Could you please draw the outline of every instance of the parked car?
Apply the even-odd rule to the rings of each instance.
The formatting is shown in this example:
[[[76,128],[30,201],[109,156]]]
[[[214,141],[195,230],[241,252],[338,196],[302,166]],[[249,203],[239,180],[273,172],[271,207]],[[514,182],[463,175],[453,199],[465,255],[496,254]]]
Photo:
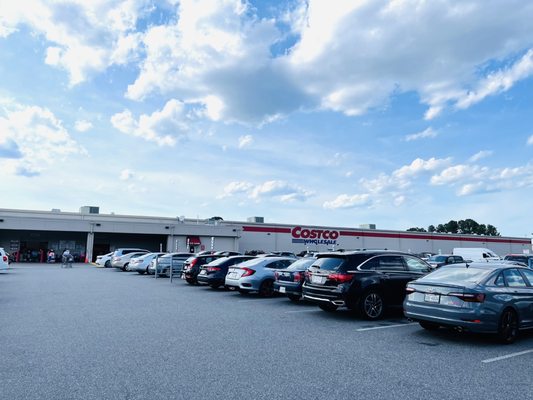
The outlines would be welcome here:
[[[157,267],[158,275],[169,277],[170,275],[170,269],[172,264],[172,270],[174,274],[182,273],[185,261],[191,256],[191,253],[185,252],[174,252],[176,253],[165,254],[157,258]],[[155,274],[155,262],[153,268]]]
[[[298,302],[302,297],[302,288],[305,277],[305,273],[308,267],[310,267],[316,259],[315,257],[304,257],[304,258],[294,261],[289,267],[284,270],[276,271],[275,274],[274,290],[282,294],[285,294],[292,302]]]
[[[495,333],[503,343],[513,343],[521,329],[533,328],[533,270],[526,267],[495,262],[487,263],[477,263],[450,265],[408,284],[407,290],[408,294],[404,303],[404,312],[407,317],[418,322],[424,329],[435,330],[441,327],[449,327],[464,331]]]
[[[139,251],[128,251],[124,252],[120,255],[118,255],[116,250],[111,260],[111,265],[112,267],[121,269],[122,271],[126,271],[131,258],[137,257],[150,252],[146,250],[141,250]]]
[[[520,262],[533,269],[533,254],[509,254],[504,257],[504,260],[509,261],[515,261]]]
[[[375,320],[382,317],[387,306],[402,305],[405,295],[405,289],[408,282],[421,277],[431,271],[431,266],[419,258],[408,254],[383,250],[365,251],[337,252],[318,254],[317,259],[308,269],[303,287],[303,295],[304,299],[317,303],[321,309],[331,312],[342,306],[358,312],[366,319]]]
[[[277,251],[275,252],[271,252],[257,255],[259,256],[257,257],[290,257],[296,259],[297,257],[294,253],[290,252]]]
[[[4,249],[5,248],[0,248],[0,270],[7,270],[9,267],[9,258],[7,254]]]
[[[449,254],[441,254],[439,255],[435,255],[430,257],[427,261],[427,262],[431,267],[436,269],[449,264],[464,263],[465,261],[463,257],[455,255]]]
[[[234,251],[217,251],[213,254],[218,255],[219,255],[227,257],[241,255],[241,253]]]
[[[284,257],[261,257],[249,260],[242,263],[237,266],[229,268],[225,280],[225,286],[231,289],[236,289],[242,294],[252,292],[258,292],[260,296],[268,297],[274,295],[274,288],[273,284],[275,279],[275,271],[284,269],[294,262],[294,258]]]
[[[132,257],[128,266],[128,271],[138,272],[140,274],[144,274],[148,272],[149,264],[150,266],[151,261],[157,257],[163,256],[168,253],[160,252],[155,253],[147,253],[136,257]]]
[[[466,260],[470,260],[475,262],[480,261],[499,261],[502,259],[498,255],[491,250],[487,248],[475,247],[477,248],[454,248],[452,252],[453,255],[457,255],[461,256]]]
[[[219,258],[212,261],[211,262],[200,267],[200,271],[197,277],[198,284],[206,284],[216,289],[217,288],[224,285],[227,272],[230,267],[248,260],[256,258],[252,256],[237,255],[233,256]]]
[[[106,268],[110,268],[111,266],[111,260],[113,256],[114,252],[111,252],[104,255],[97,255],[95,263],[98,265]]]
[[[190,284],[198,284],[197,277],[200,271],[200,267],[213,261],[216,259],[224,257],[222,255],[208,254],[202,254],[189,257],[185,262],[183,268],[182,279],[184,279]]]

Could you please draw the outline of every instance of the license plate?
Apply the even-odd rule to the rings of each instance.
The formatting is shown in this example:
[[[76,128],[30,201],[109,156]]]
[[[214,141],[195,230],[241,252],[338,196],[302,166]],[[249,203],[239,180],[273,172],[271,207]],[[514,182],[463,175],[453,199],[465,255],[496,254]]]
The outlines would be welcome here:
[[[436,294],[432,294],[426,293],[424,297],[424,300],[425,302],[438,303],[440,302],[440,295]]]
[[[235,272],[233,272],[229,274],[228,277],[230,279],[237,279],[237,273]]]
[[[282,293],[286,293],[286,288],[282,286],[279,287],[279,292]]]
[[[207,271],[205,270],[201,270],[199,274],[200,275],[207,275]]]
[[[325,282],[326,278],[321,276],[313,275],[311,277],[311,282],[314,283],[319,284],[323,284]]]

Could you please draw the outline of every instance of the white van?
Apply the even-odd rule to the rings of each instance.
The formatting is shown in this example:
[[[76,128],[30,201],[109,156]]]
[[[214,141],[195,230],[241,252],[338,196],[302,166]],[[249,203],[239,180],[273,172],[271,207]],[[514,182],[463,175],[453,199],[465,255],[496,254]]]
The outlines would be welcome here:
[[[486,248],[453,248],[453,255],[462,256],[464,260],[469,260],[477,262],[480,261],[497,261],[502,259],[491,250]]]

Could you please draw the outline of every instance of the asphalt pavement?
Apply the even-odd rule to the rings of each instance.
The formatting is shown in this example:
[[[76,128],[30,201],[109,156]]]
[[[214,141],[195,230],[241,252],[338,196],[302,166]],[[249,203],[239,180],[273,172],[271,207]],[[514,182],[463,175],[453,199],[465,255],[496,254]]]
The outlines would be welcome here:
[[[0,277],[0,399],[376,399],[443,399],[474,398],[531,399],[533,391],[530,369],[533,359],[533,333],[524,333],[514,345],[501,345],[489,336],[462,334],[446,330],[427,332],[403,318],[400,310],[391,311],[384,320],[377,322],[364,321],[344,311],[327,313],[310,304],[294,304],[282,297],[262,299],[255,296],[191,286],[180,280],[156,279],[138,274],[77,264],[71,269],[62,269],[57,265],[16,265]]]

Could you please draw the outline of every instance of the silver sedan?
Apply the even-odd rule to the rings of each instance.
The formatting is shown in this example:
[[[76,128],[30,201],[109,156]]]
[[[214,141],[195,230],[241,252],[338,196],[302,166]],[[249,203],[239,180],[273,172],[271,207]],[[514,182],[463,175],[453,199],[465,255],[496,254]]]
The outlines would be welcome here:
[[[275,271],[284,269],[294,262],[294,258],[286,257],[264,257],[250,260],[229,268],[225,281],[225,286],[231,289],[236,289],[242,294],[252,292],[258,292],[260,296],[268,297],[274,295],[274,289],[273,285],[275,278]]]

